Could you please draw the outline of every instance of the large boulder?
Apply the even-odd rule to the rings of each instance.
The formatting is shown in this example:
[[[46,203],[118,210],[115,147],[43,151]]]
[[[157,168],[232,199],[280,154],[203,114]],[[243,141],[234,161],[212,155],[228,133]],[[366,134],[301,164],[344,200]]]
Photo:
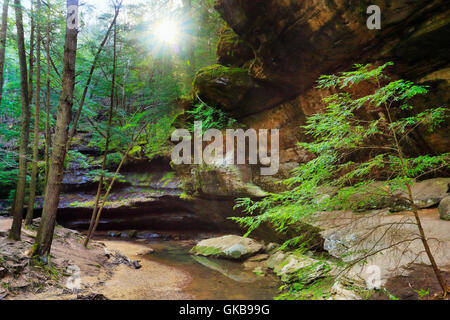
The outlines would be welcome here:
[[[380,195],[380,190],[384,189],[386,183],[378,181],[366,186],[365,193],[353,195],[347,200],[351,207],[354,211],[361,212],[378,209],[390,208],[391,212],[398,212],[411,210],[410,201],[404,200],[410,197],[406,191],[397,191],[392,195]],[[424,209],[436,206],[441,200],[450,195],[448,192],[450,187],[450,178],[435,178],[413,183],[411,190],[415,204],[420,209]],[[401,196],[403,199],[401,199],[397,196]]]
[[[327,275],[331,269],[330,265],[326,262],[317,260],[307,256],[296,253],[286,253],[278,251],[269,258],[266,263],[266,266],[271,269],[286,283],[298,282],[307,285]]]
[[[414,184],[411,188],[413,198],[416,205],[419,209],[424,209],[434,207],[438,205],[445,197],[450,196],[449,189],[450,191],[450,178],[435,178],[414,183]],[[399,211],[412,210],[409,202],[400,200],[400,201],[391,199],[389,202],[392,211]],[[405,198],[408,198],[408,194],[405,190],[404,192],[397,193]],[[395,210],[397,206],[399,210]]]
[[[322,235],[325,239],[323,249],[327,251],[330,255],[353,265],[347,275],[352,278],[356,276],[368,280],[373,276],[373,266],[380,267],[380,280],[384,283],[390,278],[404,274],[408,271],[411,264],[418,264],[429,265],[429,260],[423,248],[423,243],[417,237],[418,231],[414,216],[411,212],[396,214],[390,213],[386,210],[378,210],[363,214],[355,214],[350,211],[330,212],[321,213],[316,222],[322,229]],[[438,265],[448,266],[450,261],[450,253],[448,249],[450,242],[449,228],[446,223],[437,217],[435,210],[424,210],[419,212],[424,233],[436,241],[429,241],[430,249]]]
[[[438,208],[440,216],[442,220],[450,221],[450,195],[442,200]]]
[[[416,204],[419,208],[427,208],[432,207],[440,203],[442,199],[450,195],[448,192],[450,187],[450,178],[435,178],[418,182],[412,187],[412,191],[414,200]]]
[[[204,240],[198,243],[190,252],[195,255],[202,256],[220,258],[238,260],[242,260],[255,255],[263,250],[263,245],[253,239],[232,235]]]

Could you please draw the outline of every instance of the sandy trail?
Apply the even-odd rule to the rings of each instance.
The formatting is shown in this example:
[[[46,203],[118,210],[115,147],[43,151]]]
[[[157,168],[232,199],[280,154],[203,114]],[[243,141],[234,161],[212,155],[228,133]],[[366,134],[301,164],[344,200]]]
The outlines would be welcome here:
[[[62,229],[58,232],[69,232],[71,237],[56,237],[52,246],[52,259],[55,263],[65,261],[65,265],[74,265],[80,268],[82,295],[86,295],[90,293],[101,294],[112,300],[179,300],[191,299],[193,298],[182,291],[191,281],[189,274],[181,270],[152,261],[139,256],[138,253],[149,249],[148,245],[124,241],[93,241],[87,250],[83,245],[83,236],[77,233],[73,233],[67,229]],[[67,291],[63,281],[60,286],[50,287],[39,294],[31,290],[9,298],[24,300],[66,300],[75,299],[78,295]],[[105,254],[105,249],[110,252],[117,251],[126,256],[131,260],[140,260],[141,268],[135,269],[123,264],[108,268],[108,260]],[[12,219],[3,217],[0,221],[0,232],[8,232],[11,226]],[[30,245],[34,242],[35,232],[22,230],[22,238]]]
[[[133,243],[125,241],[102,241],[109,250],[115,250],[125,255],[132,260],[140,260],[142,268],[137,270],[121,264],[114,272],[113,277],[100,286],[95,286],[96,291],[100,292],[110,299],[115,300],[181,300],[192,299],[192,297],[182,291],[189,284],[190,280],[189,274],[175,268],[151,261],[138,256],[137,253],[150,249],[145,244]]]

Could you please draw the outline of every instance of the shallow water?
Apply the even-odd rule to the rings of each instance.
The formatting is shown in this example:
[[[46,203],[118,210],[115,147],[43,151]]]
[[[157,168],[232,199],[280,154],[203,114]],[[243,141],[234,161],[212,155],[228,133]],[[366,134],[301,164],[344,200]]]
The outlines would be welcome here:
[[[278,291],[281,284],[274,275],[270,275],[261,276],[257,275],[250,270],[246,270],[241,263],[225,260],[193,256],[189,254],[191,246],[176,242],[152,242],[150,246],[156,250],[153,254],[146,256],[147,259],[179,269],[189,274],[191,278],[189,285],[182,290],[196,299],[203,300],[271,300],[278,295]]]

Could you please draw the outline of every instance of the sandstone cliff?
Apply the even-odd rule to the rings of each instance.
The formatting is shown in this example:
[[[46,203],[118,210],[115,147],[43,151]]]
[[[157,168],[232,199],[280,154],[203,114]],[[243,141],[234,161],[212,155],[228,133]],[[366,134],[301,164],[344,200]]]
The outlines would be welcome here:
[[[226,22],[218,48],[218,64],[199,71],[194,82],[197,95],[204,101],[231,114],[247,127],[256,128],[280,128],[281,163],[303,162],[310,156],[297,147],[297,142],[306,139],[299,127],[304,124],[307,116],[321,111],[324,107],[322,99],[327,93],[314,88],[315,82],[320,75],[349,70],[356,63],[369,63],[378,64],[390,61],[395,62],[395,66],[389,70],[393,79],[402,78],[430,85],[430,94],[424,99],[414,101],[418,112],[424,107],[448,105],[449,99],[450,63],[448,35],[450,31],[450,4],[442,0],[427,1],[395,0],[358,1],[348,0],[252,0],[218,0],[215,6]],[[409,147],[411,152],[441,153],[450,151],[450,134],[447,123],[441,130],[432,134],[419,131],[415,133],[415,140]],[[382,30],[369,30],[366,25],[367,18],[366,9],[371,4],[377,4],[382,10]]]

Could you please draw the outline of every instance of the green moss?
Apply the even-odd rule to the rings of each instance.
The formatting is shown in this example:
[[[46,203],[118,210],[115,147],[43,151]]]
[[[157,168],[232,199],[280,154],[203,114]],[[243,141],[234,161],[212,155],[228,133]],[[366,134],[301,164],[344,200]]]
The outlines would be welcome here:
[[[248,76],[248,70],[242,68],[228,67],[217,64],[200,69],[197,73],[195,79],[197,80],[202,78],[211,80],[217,78],[230,78],[230,80],[234,82],[233,80],[239,81],[245,76],[246,79]],[[194,80],[194,85],[196,83]]]
[[[232,117],[236,118],[236,115],[242,113],[248,104],[253,100],[249,100],[249,92],[260,88],[249,74],[247,69],[234,67],[227,67],[216,64],[202,69],[197,72],[194,82],[194,90],[196,97],[200,98],[202,102],[217,109],[221,109]]]
[[[217,44],[217,54],[219,63],[225,65],[242,66],[254,59],[254,53],[250,45],[239,37],[229,25],[225,24],[222,28],[220,33],[219,40]]]
[[[242,44],[238,36],[228,24],[225,24],[221,31],[219,39],[218,44],[217,52],[223,55],[224,54],[231,56],[235,55],[234,54],[234,51],[236,47]]]
[[[93,201],[79,202],[81,201],[76,201],[69,204],[69,207],[80,208],[93,208],[95,204],[95,202]]]
[[[326,277],[308,285],[305,285],[300,283],[296,283],[282,287],[283,293],[279,296],[274,299],[277,300],[325,300],[329,298],[335,280],[334,277]]]
[[[38,259],[33,259],[33,265],[32,263],[33,268],[34,268],[41,271],[46,274],[55,281],[59,281],[62,277],[64,274],[64,272],[49,263],[45,263]]]
[[[197,255],[206,256],[216,256],[221,254],[222,253],[221,250],[214,247],[198,246],[196,246],[190,250],[190,253]]]
[[[193,196],[188,194],[185,192],[184,192],[180,195],[180,199],[185,200],[193,200],[194,198]]]

